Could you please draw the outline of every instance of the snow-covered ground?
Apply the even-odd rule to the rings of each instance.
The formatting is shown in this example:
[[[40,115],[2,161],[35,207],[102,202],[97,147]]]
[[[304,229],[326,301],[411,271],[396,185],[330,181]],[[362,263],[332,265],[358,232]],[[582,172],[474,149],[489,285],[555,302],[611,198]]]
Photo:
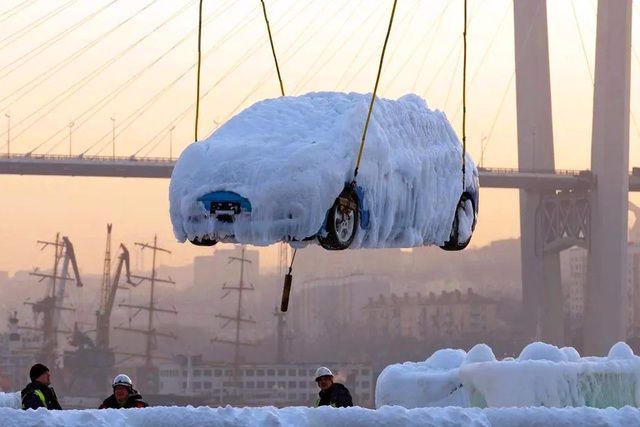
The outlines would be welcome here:
[[[21,403],[20,394],[19,392],[13,393],[4,393],[0,392],[0,408],[6,408],[4,407],[13,408],[20,408]]]
[[[397,364],[386,367],[378,378],[376,389],[376,407],[387,405],[398,405],[409,408],[450,405],[480,407],[544,407],[586,406],[598,408],[632,406],[640,406],[640,360],[626,343],[618,343],[612,347],[607,357],[581,357],[574,348],[559,348],[543,343],[532,343],[525,347],[518,358],[497,361],[491,349],[483,344],[477,345],[467,353],[462,350],[439,350],[424,362]]]
[[[369,94],[322,92],[293,97],[285,97],[258,102],[231,119],[206,140],[192,144],[184,150],[175,166],[170,183],[170,213],[175,236],[180,241],[208,236],[223,241],[227,238],[241,243],[268,245],[288,237],[299,240],[317,235],[325,219],[325,215],[347,182],[351,181],[370,98]],[[407,95],[397,100],[377,99],[372,117],[357,182],[365,191],[364,206],[370,211],[370,227],[367,231],[360,230],[350,247],[407,247],[443,243],[448,240],[455,209],[462,192],[461,145],[444,113],[428,109],[425,100],[415,95]],[[215,220],[197,199],[213,191],[231,191],[248,199],[252,206],[250,218],[239,214],[232,223]],[[473,185],[477,170],[467,155],[467,186]],[[461,218],[462,235],[471,232],[469,220]]]
[[[0,425],[4,427],[34,427],[38,426],[81,427],[89,426],[116,427],[128,426],[145,427],[237,426],[354,427],[449,426],[537,427],[544,426],[606,426],[627,427],[640,426],[640,409],[627,407],[621,409],[565,408],[509,408],[489,409],[467,408],[432,408],[410,409],[388,406],[377,410],[358,408],[307,408],[297,407],[278,409],[270,407],[258,408],[159,407],[155,408],[119,410],[88,410],[48,411],[43,409],[25,411],[0,407]]]

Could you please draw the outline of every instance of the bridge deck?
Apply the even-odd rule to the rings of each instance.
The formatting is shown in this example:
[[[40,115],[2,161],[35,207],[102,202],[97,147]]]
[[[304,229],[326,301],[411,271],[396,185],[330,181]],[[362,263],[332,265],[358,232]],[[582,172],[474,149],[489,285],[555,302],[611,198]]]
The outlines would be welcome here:
[[[175,163],[175,159],[163,158],[108,157],[87,157],[52,155],[43,155],[5,154],[0,156],[0,174],[9,175],[42,175],[65,176],[104,177],[148,178],[170,178]],[[485,188],[501,188],[547,190],[566,190],[587,189],[595,186],[595,180],[592,174],[588,171],[557,170],[553,171],[531,171],[502,168],[479,168],[480,185]],[[629,174],[629,191],[640,191],[640,174]]]

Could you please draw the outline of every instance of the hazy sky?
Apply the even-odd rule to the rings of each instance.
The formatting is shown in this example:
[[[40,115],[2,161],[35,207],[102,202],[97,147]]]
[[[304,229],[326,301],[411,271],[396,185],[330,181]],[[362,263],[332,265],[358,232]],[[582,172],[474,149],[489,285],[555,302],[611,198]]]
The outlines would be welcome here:
[[[169,129],[175,125],[172,135],[174,157],[193,140],[195,77],[197,0],[179,0],[9,0],[0,5],[0,150],[5,153],[9,118],[12,153],[68,154],[71,129],[71,153],[111,155],[112,125],[116,124],[116,155],[169,156]],[[50,254],[38,251],[36,240],[53,238],[58,230],[72,239],[83,271],[101,272],[106,222],[114,222],[114,243],[152,240],[156,232],[160,243],[174,252],[160,261],[178,266],[210,250],[178,244],[173,240],[168,213],[168,180],[0,176],[0,270],[13,270],[50,265]],[[266,0],[287,95],[322,90],[371,92],[377,65],[392,0]],[[204,12],[202,94],[200,137],[205,137],[230,115],[260,99],[280,95],[259,0],[206,0]],[[399,0],[379,92],[382,97],[396,98],[411,91],[424,97],[432,108],[444,110],[459,133],[461,124],[462,0]],[[478,163],[496,167],[515,167],[517,162],[512,0],[470,0],[469,4],[468,149]],[[592,92],[596,18],[596,0],[548,1],[549,34],[556,166],[565,169],[585,169],[590,167]],[[517,190],[482,190],[480,220],[471,246],[519,235]],[[632,95],[630,165],[640,165],[639,139],[640,99]],[[640,35],[633,33],[632,94],[638,93]],[[633,21],[638,23],[640,7],[634,2]]]

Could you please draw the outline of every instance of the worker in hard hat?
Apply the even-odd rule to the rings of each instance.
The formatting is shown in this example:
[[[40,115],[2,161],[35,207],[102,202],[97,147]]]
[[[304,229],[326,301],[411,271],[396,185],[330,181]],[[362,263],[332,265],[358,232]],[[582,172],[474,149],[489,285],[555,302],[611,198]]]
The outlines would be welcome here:
[[[348,407],[353,406],[352,398],[348,389],[344,385],[333,381],[334,376],[330,369],[326,367],[321,367],[316,370],[315,379],[320,389],[319,394],[319,398],[317,402],[317,406]]]
[[[129,408],[144,408],[148,406],[148,404],[142,400],[141,395],[133,388],[133,384],[130,378],[124,374],[118,374],[114,379],[112,384],[113,394],[103,401],[99,408],[100,409],[106,409],[110,408],[114,409]]]

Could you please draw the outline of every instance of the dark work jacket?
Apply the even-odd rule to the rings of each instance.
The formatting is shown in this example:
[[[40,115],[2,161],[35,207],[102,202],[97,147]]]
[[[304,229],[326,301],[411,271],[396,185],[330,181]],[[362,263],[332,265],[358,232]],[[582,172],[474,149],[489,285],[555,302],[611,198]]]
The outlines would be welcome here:
[[[141,396],[135,389],[130,394],[127,400],[123,406],[120,406],[114,394],[110,395],[107,399],[105,399],[98,409],[106,409],[110,408],[114,409],[141,408],[149,407],[147,403],[143,401]]]
[[[349,391],[343,384],[337,383],[333,383],[331,387],[325,391],[321,390],[319,393],[320,398],[317,406],[349,407],[353,406],[352,398]]]
[[[21,392],[22,402],[22,409],[36,409],[40,407],[44,407],[51,410],[58,410],[62,409],[58,401],[57,397],[53,388],[37,381],[33,381],[26,386]],[[44,398],[44,403],[39,396],[40,395]]]

